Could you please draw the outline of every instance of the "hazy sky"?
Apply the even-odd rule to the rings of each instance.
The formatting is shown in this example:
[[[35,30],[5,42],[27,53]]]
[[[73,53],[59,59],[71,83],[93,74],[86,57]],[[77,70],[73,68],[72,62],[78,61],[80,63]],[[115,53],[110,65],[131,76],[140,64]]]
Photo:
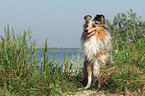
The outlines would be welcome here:
[[[23,33],[23,29],[28,29],[28,28],[32,29],[33,37],[37,42],[38,45],[43,46],[45,42],[46,38],[47,38],[49,47],[53,47],[72,48],[80,48],[80,40],[81,34],[83,29],[82,28],[84,22],[83,18],[84,16],[89,14],[93,16],[94,16],[101,13],[105,15],[106,19],[108,19],[112,22],[113,19],[117,14],[122,12],[125,13],[131,8],[133,9],[133,12],[137,12],[137,16],[142,16],[142,19],[145,20],[145,0],[0,0],[0,35],[4,36],[4,31],[3,29],[8,23],[12,29],[12,27],[17,30],[15,33]]]

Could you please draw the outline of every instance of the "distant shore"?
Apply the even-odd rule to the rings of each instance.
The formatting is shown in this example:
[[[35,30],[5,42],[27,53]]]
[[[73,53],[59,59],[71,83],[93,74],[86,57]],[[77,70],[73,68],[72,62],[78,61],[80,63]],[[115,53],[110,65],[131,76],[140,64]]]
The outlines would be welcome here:
[[[48,51],[52,51],[53,50],[55,52],[82,52],[82,49],[80,48],[48,48]],[[41,51],[45,49],[41,48],[36,51]]]

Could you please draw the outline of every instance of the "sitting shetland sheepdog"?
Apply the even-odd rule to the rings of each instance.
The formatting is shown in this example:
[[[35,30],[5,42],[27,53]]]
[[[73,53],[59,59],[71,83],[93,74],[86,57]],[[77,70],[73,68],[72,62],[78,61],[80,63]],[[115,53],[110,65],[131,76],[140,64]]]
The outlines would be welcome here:
[[[92,80],[92,74],[93,76],[93,81],[96,81],[95,78],[97,79],[99,75],[99,66],[102,64],[114,64],[113,60],[112,62],[112,58],[109,54],[111,51],[112,50],[111,37],[110,33],[105,26],[104,17],[103,15],[97,15],[95,16],[97,17],[93,18],[89,15],[88,15],[84,17],[85,21],[84,28],[84,32],[82,34],[81,38],[81,42],[85,57],[84,66],[83,71],[84,77],[88,77],[88,81],[86,86],[85,89],[89,88],[91,84]],[[100,84],[98,81],[98,86],[100,89]]]

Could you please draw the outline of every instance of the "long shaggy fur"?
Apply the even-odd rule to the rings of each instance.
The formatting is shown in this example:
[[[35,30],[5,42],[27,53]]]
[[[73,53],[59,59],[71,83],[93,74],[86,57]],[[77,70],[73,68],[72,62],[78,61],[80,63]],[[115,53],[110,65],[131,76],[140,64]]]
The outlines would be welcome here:
[[[98,26],[93,22],[95,21],[90,21],[92,22],[89,22],[87,27],[85,29],[84,27],[84,32],[82,34],[81,39],[81,43],[84,53],[86,59],[85,59],[83,71],[85,78],[87,75],[88,79],[88,82],[86,87],[85,87],[86,89],[90,87],[92,79],[92,73],[93,75],[94,81],[96,77],[97,78],[98,78],[100,70],[99,66],[102,64],[106,65],[104,64],[109,63],[113,63],[111,56],[108,54],[110,53],[112,49],[111,38],[110,32],[106,29],[102,27]],[[100,87],[100,84],[98,84],[98,87]],[[90,34],[92,35],[89,35]]]

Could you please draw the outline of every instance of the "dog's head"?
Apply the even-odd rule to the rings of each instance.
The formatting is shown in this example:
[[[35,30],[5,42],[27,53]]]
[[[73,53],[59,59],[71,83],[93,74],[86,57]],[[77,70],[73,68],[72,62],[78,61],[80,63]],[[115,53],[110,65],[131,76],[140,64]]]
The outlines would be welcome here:
[[[104,17],[105,19],[104,15],[98,15],[98,14],[93,18],[89,16],[91,15],[88,15],[84,17],[85,21],[87,21],[87,23],[84,27],[84,31],[87,35],[87,37],[90,37],[94,35],[98,35],[97,34],[101,36],[101,34],[104,34],[104,27],[103,29],[102,25],[100,27],[100,24],[102,24],[104,25],[105,24],[105,20]]]
[[[91,20],[93,21],[89,22],[88,27],[84,30],[87,36],[87,37],[96,36],[98,37],[99,35],[102,39],[102,37],[104,34],[104,28],[100,26],[98,26],[98,25],[95,21]]]

